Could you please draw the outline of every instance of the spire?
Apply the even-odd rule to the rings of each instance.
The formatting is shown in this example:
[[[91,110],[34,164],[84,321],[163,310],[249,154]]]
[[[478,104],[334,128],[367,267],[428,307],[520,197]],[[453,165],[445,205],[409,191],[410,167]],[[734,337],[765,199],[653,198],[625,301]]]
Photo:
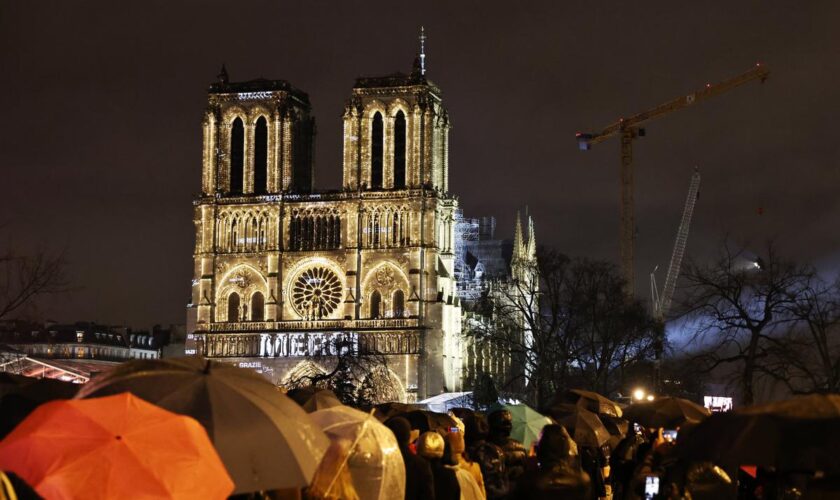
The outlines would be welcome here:
[[[536,260],[537,247],[535,233],[534,223],[533,219],[529,214],[528,219],[528,231],[527,254],[527,258],[530,260]]]
[[[425,42],[427,38],[425,34],[424,28],[422,25],[419,37],[420,45],[420,56],[419,54],[420,62],[420,75],[425,76],[426,71],[425,56],[426,58],[425,49]]]
[[[513,250],[512,259],[515,261],[521,259],[525,257],[525,248],[523,242],[523,237],[520,216],[519,210],[517,212],[515,226],[513,246]]]
[[[217,76],[217,78],[221,84],[227,84],[229,81],[228,72],[227,72],[225,64],[223,62],[220,72]]]

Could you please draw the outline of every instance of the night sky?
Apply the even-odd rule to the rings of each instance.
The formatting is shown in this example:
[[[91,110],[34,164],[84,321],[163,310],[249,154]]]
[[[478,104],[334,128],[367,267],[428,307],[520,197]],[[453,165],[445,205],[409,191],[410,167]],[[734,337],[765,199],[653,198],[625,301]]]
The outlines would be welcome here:
[[[468,216],[496,215],[501,237],[511,237],[514,213],[528,206],[536,221],[538,240],[571,254],[617,260],[619,143],[614,139],[581,153],[573,137],[576,131],[596,131],[621,116],[632,114],[746,70],[759,60],[772,70],[766,84],[753,83],[647,125],[647,137],[636,141],[637,291],[647,296],[647,276],[654,265],[667,266],[692,170],[698,165],[704,178],[687,251],[698,259],[708,258],[724,236],[759,248],[766,239],[775,238],[785,253],[830,269],[840,264],[839,228],[840,142],[837,137],[840,94],[840,1],[570,2],[273,2],[5,1],[0,12],[0,163],[2,182],[0,242],[25,252],[37,247],[67,251],[75,292],[44,304],[39,314],[60,321],[90,320],[141,327],[184,322],[192,275],[193,228],[191,200],[200,187],[201,123],[207,89],[224,61],[234,82],[256,78],[285,79],[309,94],[318,124],[316,147],[317,188],[337,188],[341,178],[341,116],[355,77],[411,70],[421,23],[428,34],[428,77],[442,87],[453,126],[450,138],[450,185]]]

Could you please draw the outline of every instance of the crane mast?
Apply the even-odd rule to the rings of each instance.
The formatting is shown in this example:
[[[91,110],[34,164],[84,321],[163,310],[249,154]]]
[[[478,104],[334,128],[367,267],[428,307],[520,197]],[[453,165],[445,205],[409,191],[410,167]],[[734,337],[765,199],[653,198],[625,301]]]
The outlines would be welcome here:
[[[699,196],[699,190],[701,178],[699,171],[697,168],[692,176],[673,250],[661,296],[656,291],[655,280],[652,273],[652,289],[655,294],[653,298],[653,311],[655,319],[663,321],[670,308],[676,284],[680,271],[688,238],[690,226],[696,202]]]
[[[642,125],[672,112],[680,110],[754,80],[766,81],[770,71],[759,63],[750,70],[735,77],[716,84],[708,84],[703,88],[627,118],[622,118],[606,127],[599,133],[578,133],[576,136],[580,150],[589,150],[591,146],[604,141],[613,136],[620,136],[621,152],[620,178],[621,182],[620,197],[620,264],[625,283],[625,291],[628,295],[633,296],[635,283],[634,274],[635,223],[634,208],[634,173],[632,145],[634,139],[645,135],[645,130]]]
[[[665,318],[669,310],[685,252],[691,223],[695,206],[699,196],[699,190],[701,178],[699,171],[696,167],[692,176],[675,242],[662,293],[659,294],[655,278],[656,268],[650,275],[652,313],[656,323],[656,330],[657,336],[654,347],[654,381],[657,393],[661,391],[661,365],[664,352],[665,340]]]

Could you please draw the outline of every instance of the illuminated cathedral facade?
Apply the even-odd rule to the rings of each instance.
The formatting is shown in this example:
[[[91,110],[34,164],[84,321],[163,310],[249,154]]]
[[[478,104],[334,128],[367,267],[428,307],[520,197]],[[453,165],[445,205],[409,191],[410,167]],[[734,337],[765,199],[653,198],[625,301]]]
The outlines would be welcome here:
[[[225,71],[210,88],[203,123],[203,159],[201,193],[194,201],[195,247],[191,303],[188,308],[187,353],[221,359],[259,370],[280,385],[297,371],[321,369],[308,360],[326,354],[335,339],[351,339],[359,353],[374,352],[386,355],[395,396],[408,402],[447,391],[460,391],[471,362],[469,343],[461,337],[462,313],[455,278],[455,223],[458,201],[449,191],[449,118],[438,87],[426,78],[424,69],[418,61],[411,73],[357,79],[343,113],[343,185],[339,191],[314,191],[313,154],[315,123],[307,95],[285,81],[265,80],[231,83]]]

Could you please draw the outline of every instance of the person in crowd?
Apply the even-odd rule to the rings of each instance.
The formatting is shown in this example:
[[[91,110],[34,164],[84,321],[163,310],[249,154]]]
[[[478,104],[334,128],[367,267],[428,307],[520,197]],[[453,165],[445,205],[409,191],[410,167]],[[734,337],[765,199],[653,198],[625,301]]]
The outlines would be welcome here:
[[[417,446],[418,454],[429,461],[434,479],[434,498],[437,500],[461,500],[461,491],[455,471],[444,464],[445,444],[443,437],[438,432],[430,431],[420,435],[417,442]]]
[[[465,455],[465,445],[464,434],[460,428],[455,432],[451,432],[447,434],[447,440],[446,444],[448,448],[448,456],[452,463],[466,474],[472,478],[472,482],[478,490],[478,495],[473,496],[480,500],[486,499],[486,492],[484,486],[484,482],[480,466],[475,462],[469,460]],[[465,483],[459,474],[459,481],[462,491],[462,497],[464,497]]]
[[[646,478],[652,476],[659,477],[660,495],[670,494],[671,482],[666,476],[666,460],[670,451],[675,444],[663,439],[662,428],[650,432],[650,441],[639,446],[636,468],[625,492],[625,499],[640,499],[645,497],[645,488]]]
[[[352,442],[346,438],[332,441],[320,464],[310,485],[304,493],[303,498],[307,500],[360,500],[354,486],[347,463],[347,457],[351,452]],[[279,491],[274,495],[268,496],[268,498],[288,499],[301,497],[292,495],[290,491]]]
[[[386,424],[394,434],[405,464],[406,474],[406,489],[404,497],[407,500],[421,500],[430,499],[435,500],[434,479],[431,467],[427,460],[417,455],[410,449],[411,439],[411,428],[408,420],[402,417],[395,417],[388,420]]]
[[[504,451],[498,446],[487,440],[489,429],[487,422],[483,415],[476,414],[464,420],[465,426],[465,442],[467,446],[467,456],[479,465],[483,478],[486,496],[490,500],[504,499],[510,492],[510,485],[507,477]]]
[[[510,490],[514,490],[519,477],[525,473],[527,454],[523,444],[517,440],[510,437],[512,429],[512,414],[507,410],[497,410],[490,414],[488,418],[489,428],[490,426],[489,440],[501,448],[504,452],[507,477],[510,485]]]
[[[588,475],[573,464],[572,446],[571,439],[563,427],[559,425],[554,424],[543,427],[541,438],[536,449],[537,453],[538,469],[530,472],[521,477],[511,498],[515,500],[537,500],[561,498],[587,500],[590,496],[590,481]]]
[[[607,460],[604,454],[600,448],[588,446],[580,446],[579,448],[581,465],[582,469],[589,475],[591,482],[592,498],[607,498],[606,479],[603,473],[603,469],[607,464]]]
[[[632,428],[627,434],[618,444],[611,454],[610,458],[611,480],[614,498],[620,499],[623,498],[628,485],[632,478],[636,463],[637,452],[640,446],[644,441],[643,435]]]
[[[474,476],[469,472],[460,466],[452,450],[450,435],[458,433],[448,433],[444,440],[445,441],[444,454],[442,461],[445,467],[454,472],[460,489],[460,500],[485,500],[486,497],[480,488]]]

